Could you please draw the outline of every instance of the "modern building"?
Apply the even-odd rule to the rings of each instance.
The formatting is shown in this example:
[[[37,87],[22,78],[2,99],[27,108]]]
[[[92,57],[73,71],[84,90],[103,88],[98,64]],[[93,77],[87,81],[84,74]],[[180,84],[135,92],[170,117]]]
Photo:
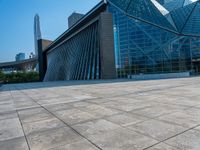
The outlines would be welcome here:
[[[18,53],[17,55],[16,53],[15,59],[16,61],[20,61],[25,60],[25,53]]]
[[[193,75],[200,73],[200,0],[189,0],[103,0],[60,36],[47,47],[42,54],[43,58],[41,63],[43,70],[40,74],[44,81],[63,80],[82,80],[95,79],[124,78],[133,78],[147,75],[157,77],[164,75],[170,77],[177,77]]]
[[[72,27],[75,23],[79,21],[84,15],[85,14],[81,14],[79,13],[73,12],[68,18],[68,28]]]

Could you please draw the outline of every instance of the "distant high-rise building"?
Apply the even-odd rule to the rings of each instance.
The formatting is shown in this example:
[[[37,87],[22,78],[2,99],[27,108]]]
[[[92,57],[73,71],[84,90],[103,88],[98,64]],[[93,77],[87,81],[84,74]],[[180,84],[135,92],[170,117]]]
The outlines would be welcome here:
[[[77,22],[84,16],[84,14],[80,14],[80,13],[73,12],[68,18],[68,27],[70,28],[71,27]]]
[[[40,27],[40,21],[39,16],[37,13],[34,18],[34,33],[35,47],[35,55],[38,56],[38,42],[37,41],[41,39],[42,39]]]
[[[18,53],[17,55],[16,53],[15,60],[18,61],[25,60],[25,53]]]
[[[32,51],[29,56],[29,60],[30,59],[35,57],[35,55]]]

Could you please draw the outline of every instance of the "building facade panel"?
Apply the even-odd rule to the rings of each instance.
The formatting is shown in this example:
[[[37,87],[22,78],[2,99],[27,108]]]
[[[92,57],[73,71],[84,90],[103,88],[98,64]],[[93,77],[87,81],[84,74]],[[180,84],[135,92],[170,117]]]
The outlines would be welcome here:
[[[197,45],[200,41],[200,37],[186,36],[174,33],[164,29],[141,20],[130,16],[126,13],[122,11],[111,2],[109,6],[109,11],[113,14],[113,18],[114,22],[113,26],[115,42],[115,50],[116,64],[117,74],[119,78],[126,78],[132,75],[151,74],[173,73],[176,72],[192,72],[195,70],[192,61],[195,52],[199,51],[200,47],[196,46],[192,47],[192,45]],[[156,19],[163,19],[157,17]]]

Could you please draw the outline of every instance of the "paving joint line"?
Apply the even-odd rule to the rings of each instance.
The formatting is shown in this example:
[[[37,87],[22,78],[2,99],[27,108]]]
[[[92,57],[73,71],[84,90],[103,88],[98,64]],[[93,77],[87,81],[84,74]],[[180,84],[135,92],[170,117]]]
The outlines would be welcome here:
[[[158,141],[158,142],[148,147],[143,149],[144,150],[145,150],[154,146],[158,144],[163,143],[154,138],[150,136],[144,134],[137,131],[132,130],[128,128],[127,127],[131,125],[136,125],[144,122],[150,120],[154,120],[152,119],[146,118],[148,119],[146,119],[143,121],[137,122],[139,123],[134,123],[129,125],[125,125],[125,126],[117,124],[118,125],[122,128],[130,131],[133,132],[140,134],[147,137],[156,141]],[[104,119],[108,121],[110,120]],[[109,121],[113,123],[115,122]],[[175,148],[177,147],[171,146]],[[117,130],[116,128],[115,130]]]
[[[197,125],[186,130],[182,132],[176,134],[163,140],[159,141],[159,142],[148,147],[142,150],[146,150],[161,143],[165,143],[165,141],[166,141],[173,138],[185,133],[191,130],[193,130],[197,131],[194,129],[200,126],[200,124]],[[168,145],[169,145],[169,144],[168,143]],[[171,145],[170,144],[170,146],[171,146]]]
[[[17,115],[19,119],[22,129],[26,142],[29,150],[30,150],[30,146],[26,135],[24,129],[22,122],[19,115],[18,111],[17,110]]]
[[[61,119],[47,109],[38,103],[33,99],[27,95],[27,94],[22,91],[18,89],[20,92],[24,94],[30,98],[35,102],[41,107],[47,111],[53,116],[62,122],[68,127],[80,136],[85,139],[89,142],[94,146],[100,150],[102,150],[102,148],[101,148],[90,140],[76,130]]]
[[[24,130],[22,122],[19,115],[18,111],[16,110],[17,115],[20,122],[21,127],[26,141],[28,148],[30,150],[30,146],[26,135]],[[12,98],[14,99],[14,98],[11,92],[10,93]]]
[[[71,126],[65,122],[53,113],[44,107],[42,105],[41,107],[47,111],[49,112],[47,113],[49,113],[56,118],[62,122],[76,133],[80,136],[85,139],[97,148],[101,150],[102,150],[102,149],[90,140],[76,130]]]

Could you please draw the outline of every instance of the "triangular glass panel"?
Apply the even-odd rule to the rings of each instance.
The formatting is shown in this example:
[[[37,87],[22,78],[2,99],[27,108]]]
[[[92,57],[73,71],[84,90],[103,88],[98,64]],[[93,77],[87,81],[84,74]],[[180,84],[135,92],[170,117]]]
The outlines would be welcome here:
[[[161,13],[161,14],[165,16],[166,18],[175,29],[176,29],[176,27],[174,23],[168,10],[166,9],[160,4],[155,0],[151,0],[152,2],[155,6]]]
[[[132,0],[130,3],[128,9],[127,7],[127,12],[129,15],[144,21],[157,25],[163,28],[166,28],[171,30],[175,30],[174,28],[165,17],[158,9],[150,0]]]
[[[183,7],[185,0],[165,0],[165,2],[163,6],[169,11],[172,11],[177,9]]]
[[[127,8],[130,3],[131,0],[109,0],[110,3],[113,4],[119,8],[124,11],[126,11]]]
[[[191,4],[186,6],[182,8],[177,9],[175,10],[170,13],[173,20],[176,26],[178,31],[181,32],[182,29],[191,13],[195,6],[195,3],[193,3]]]
[[[168,14],[170,12],[168,10],[163,7],[160,3],[155,0],[151,0],[151,1],[160,12],[164,15]]]
[[[158,0],[156,1],[162,5],[164,4],[164,0]]]
[[[200,36],[200,2],[197,2],[195,3],[196,5],[193,11],[192,12],[192,13],[189,18],[184,27],[182,32],[183,34],[196,35]]]
[[[177,30],[177,28],[172,18],[170,13],[168,14],[165,15],[165,16],[167,19],[176,30]]]
[[[184,5],[185,6],[190,4],[196,1],[197,0],[185,0]]]

